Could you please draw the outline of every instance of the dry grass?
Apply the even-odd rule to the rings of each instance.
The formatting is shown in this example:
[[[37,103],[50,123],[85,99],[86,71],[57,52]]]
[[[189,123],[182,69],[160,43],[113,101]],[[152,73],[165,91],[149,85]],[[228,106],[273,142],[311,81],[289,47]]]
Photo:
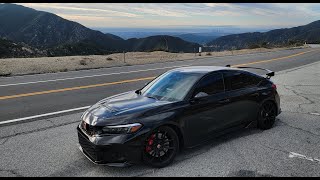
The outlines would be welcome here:
[[[199,56],[199,53],[196,54],[192,53],[170,53],[161,51],[149,52],[130,52],[126,53],[125,61],[124,63],[123,57],[123,53],[107,55],[76,56],[54,57],[26,58],[16,58],[0,59],[0,76],[8,76],[26,74],[48,73],[59,72],[63,72],[76,70],[97,68],[117,66],[140,64],[180,60],[191,59],[220,56],[245,54],[259,52],[266,52],[282,50],[287,48],[280,48],[270,49],[261,48],[257,49],[247,49],[230,51],[214,52],[205,52],[201,54],[204,56]]]

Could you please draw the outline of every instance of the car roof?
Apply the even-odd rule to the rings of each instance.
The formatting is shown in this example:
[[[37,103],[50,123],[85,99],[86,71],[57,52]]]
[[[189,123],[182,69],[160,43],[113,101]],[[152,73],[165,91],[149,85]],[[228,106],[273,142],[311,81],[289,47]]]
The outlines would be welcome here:
[[[225,70],[240,70],[242,69],[230,68],[232,67],[216,66],[188,66],[184,67],[176,68],[169,71],[173,71],[186,72],[194,73],[198,73],[205,74],[216,71]]]

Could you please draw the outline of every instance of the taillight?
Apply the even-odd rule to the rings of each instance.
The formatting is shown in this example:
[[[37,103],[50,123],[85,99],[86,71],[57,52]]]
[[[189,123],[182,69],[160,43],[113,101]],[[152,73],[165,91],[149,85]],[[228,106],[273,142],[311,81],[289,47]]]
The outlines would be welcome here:
[[[273,85],[271,87],[275,90],[277,90],[277,88],[275,84],[271,84]]]

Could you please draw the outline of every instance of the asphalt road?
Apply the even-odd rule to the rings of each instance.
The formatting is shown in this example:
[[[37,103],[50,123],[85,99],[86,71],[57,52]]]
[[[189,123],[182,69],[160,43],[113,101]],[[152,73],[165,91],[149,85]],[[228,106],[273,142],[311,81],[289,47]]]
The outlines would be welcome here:
[[[7,176],[114,176],[182,176],[186,177],[205,176],[309,176],[320,177],[320,171],[320,76],[319,72],[320,62],[314,63],[279,72],[272,79],[277,85],[281,100],[281,107],[283,111],[278,117],[273,128],[263,131],[253,128],[240,130],[213,140],[203,145],[193,149],[187,149],[181,152],[170,166],[159,169],[140,165],[124,168],[119,168],[95,165],[85,158],[78,148],[78,141],[76,131],[76,127],[79,123],[80,112],[49,118],[44,118],[29,122],[0,126],[0,177]]]
[[[267,68],[276,72],[287,69],[319,61],[320,48],[309,48],[305,49],[284,50],[275,52],[261,53],[234,56],[212,57],[207,57],[203,59],[190,60],[149,64],[98,69],[69,72],[46,74],[18,76],[14,77],[0,77],[0,123],[6,121],[60,111],[68,110],[81,107],[89,106],[103,98],[119,93],[131,90],[137,89],[154,77],[170,69],[181,66],[196,65],[212,65],[223,66],[227,64],[236,65],[244,65]]]

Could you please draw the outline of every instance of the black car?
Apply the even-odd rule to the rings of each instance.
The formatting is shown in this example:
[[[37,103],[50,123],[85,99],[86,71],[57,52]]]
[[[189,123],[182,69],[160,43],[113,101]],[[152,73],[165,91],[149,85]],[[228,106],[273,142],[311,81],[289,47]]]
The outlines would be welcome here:
[[[90,107],[81,117],[81,122],[77,128],[80,148],[86,157],[96,164],[103,164],[113,166],[123,166],[133,164],[142,161],[154,167],[163,167],[169,165],[180,150],[185,147],[192,147],[200,144],[211,138],[224,133],[231,129],[244,127],[255,126],[264,130],[272,127],[275,121],[276,116],[281,112],[279,96],[274,83],[269,78],[275,74],[268,69],[267,78],[242,69],[247,67],[233,68],[229,66],[224,67],[210,66],[190,66],[175,69],[165,72],[138,90],[122,93],[102,100]]]

